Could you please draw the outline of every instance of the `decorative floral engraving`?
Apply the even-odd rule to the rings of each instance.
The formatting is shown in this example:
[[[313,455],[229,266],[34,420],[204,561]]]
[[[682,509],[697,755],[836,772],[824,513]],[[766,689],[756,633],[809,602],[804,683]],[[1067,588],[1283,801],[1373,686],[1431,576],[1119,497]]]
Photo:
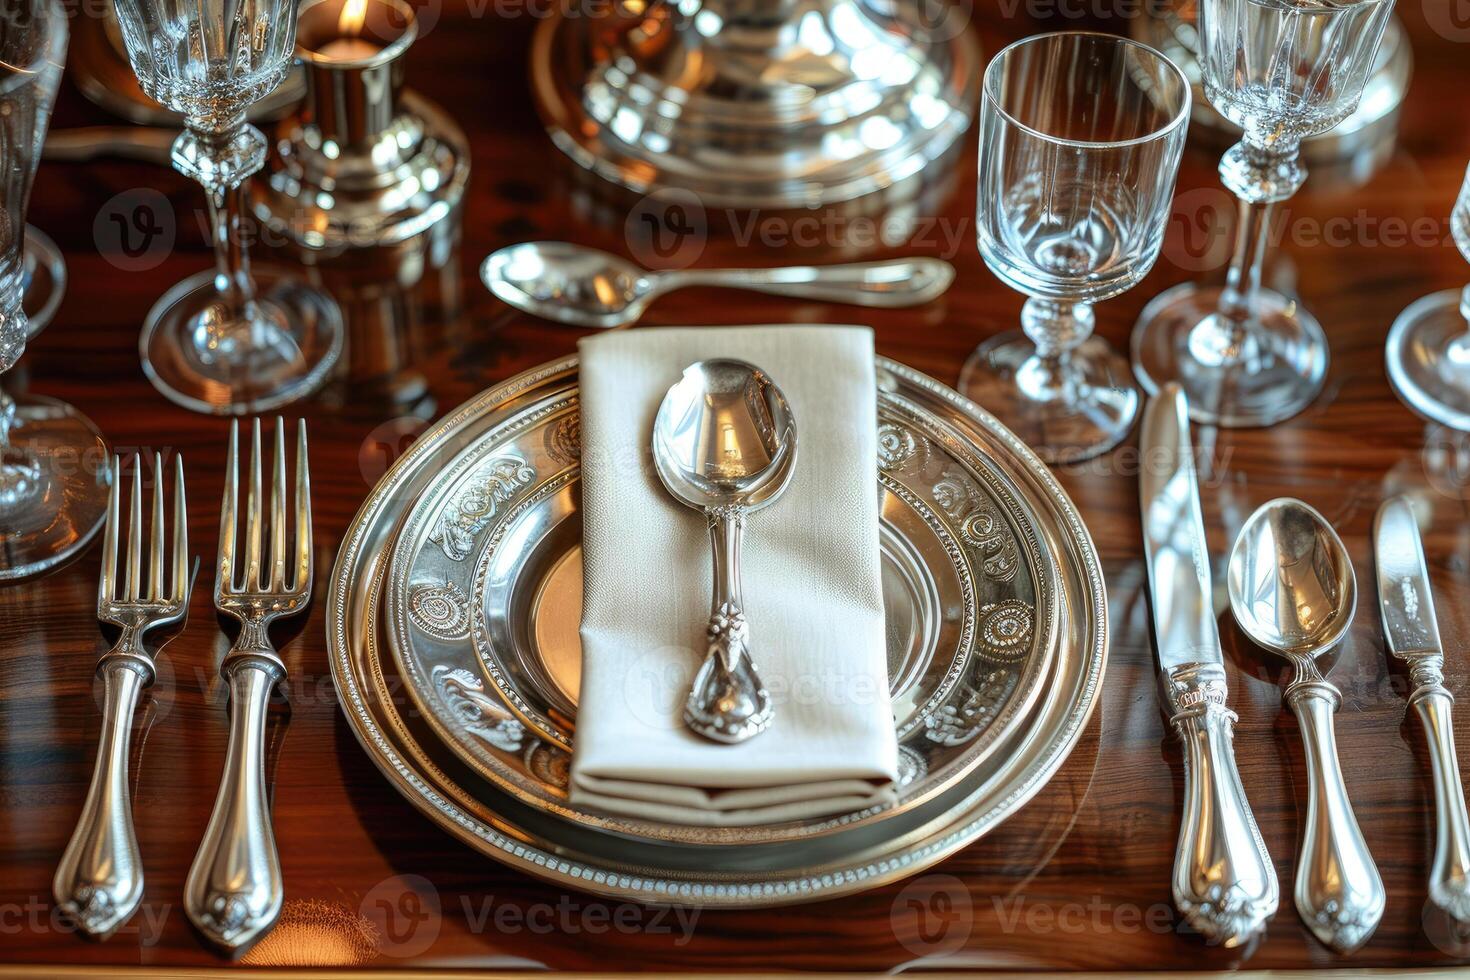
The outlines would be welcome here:
[[[462,638],[468,634],[470,624],[469,601],[463,590],[453,583],[447,581],[441,585],[416,585],[409,593],[409,616],[416,627],[423,632],[440,639],[447,640]]]
[[[1018,675],[1004,668],[997,668],[967,682],[953,699],[925,720],[926,735],[931,741],[948,746],[957,746],[972,740],[989,726],[1018,681]]]
[[[928,454],[928,443],[907,428],[895,422],[883,422],[877,428],[877,453],[879,467],[884,470],[900,469],[915,463],[922,465]]]
[[[571,755],[567,752],[542,740],[534,740],[526,752],[524,762],[531,775],[543,783],[563,790],[569,785],[570,763]]]
[[[524,725],[505,708],[484,693],[482,682],[465,668],[452,668],[446,665],[433,667],[432,676],[436,687],[445,703],[460,719],[466,729],[499,749],[512,752],[520,749],[526,734]]]
[[[981,552],[983,572],[996,581],[1007,582],[1016,576],[1020,564],[1018,551],[1007,527],[993,511],[983,505],[965,518],[960,527],[961,538]]]
[[[548,429],[547,442],[547,451],[553,460],[562,465],[572,465],[580,460],[582,448],[581,439],[580,414],[575,412],[566,416]]]
[[[1021,659],[1030,648],[1035,624],[1035,614],[1030,604],[1018,599],[1007,599],[1000,602],[985,605],[980,610],[976,640],[977,652],[991,660],[1004,663],[1013,663]]]
[[[249,892],[218,893],[211,899],[208,907],[198,912],[207,931],[225,943],[232,943],[243,933],[246,927],[254,918],[248,905]]]
[[[898,775],[896,786],[902,788],[910,785],[922,779],[928,772],[928,763],[922,753],[908,746],[898,746]]]
[[[63,903],[61,907],[62,913],[81,926],[91,935],[99,935],[117,926],[117,908],[112,894],[109,890],[90,884],[77,887],[74,901]]]
[[[492,459],[481,465],[477,474],[445,507],[438,519],[438,526],[429,536],[430,541],[440,546],[448,558],[460,562],[473,551],[474,536],[488,525],[498,508],[535,479],[535,470],[518,457],[507,456]]]

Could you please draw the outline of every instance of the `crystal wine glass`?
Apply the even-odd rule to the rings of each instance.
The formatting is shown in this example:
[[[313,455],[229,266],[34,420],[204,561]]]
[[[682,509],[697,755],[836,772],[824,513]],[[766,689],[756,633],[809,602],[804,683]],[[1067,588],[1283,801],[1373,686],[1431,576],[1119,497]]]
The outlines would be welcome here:
[[[960,378],[960,390],[999,417],[1048,462],[1065,463],[1088,458],[1118,445],[1132,427],[1140,401],[1125,359],[1100,338],[1093,337],[1093,304],[1127,291],[1149,271],[1160,253],[1192,100],[1187,79],[1169,59],[1139,42],[1103,34],[1064,32],[1031,37],[1012,44],[994,57],[983,78],[977,216],[979,250],[990,269],[1006,284],[1028,296],[1021,317],[1023,333],[1006,333],[982,344],[966,362]]]
[[[79,551],[103,523],[109,483],[107,446],[93,423],[68,405],[52,399],[33,396],[10,397],[0,390],[0,581],[21,578],[47,570]],[[30,329],[23,307],[25,212],[64,64],[68,36],[66,13],[59,0],[8,0],[0,17],[0,372],[12,367],[24,349]]]
[[[321,385],[342,351],[343,328],[340,310],[330,296],[284,272],[250,267],[240,225],[245,208],[246,179],[264,165],[267,142],[261,131],[245,121],[245,110],[276,88],[288,73],[294,51],[297,9],[294,0],[116,0],[116,10],[130,62],[146,95],[185,117],[185,129],[173,145],[174,168],[202,184],[208,196],[216,269],[185,280],[166,293],[149,313],[139,344],[145,371],[162,394],[190,409],[221,414],[250,414],[274,408],[305,395]]]
[[[1454,429],[1470,432],[1470,284],[1462,289],[1451,289],[1425,296],[1408,306],[1396,319],[1387,337],[1386,362],[1388,378],[1401,399],[1419,414]],[[1466,176],[1451,215],[1451,229],[1455,242],[1466,259],[1470,262],[1470,170]]]
[[[1234,249],[1224,286],[1207,287],[1189,282],[1162,293],[1145,308],[1132,337],[1133,364],[1141,382],[1152,394],[1171,379],[1180,382],[1188,397],[1191,416],[1198,422],[1228,426],[1266,426],[1295,415],[1311,403],[1323,386],[1329,351],[1320,324],[1295,300],[1260,286],[1274,205],[1291,197],[1306,180],[1298,149],[1302,140],[1328,131],[1355,111],[1375,61],[1375,53],[1393,7],[1393,0],[1199,0],[1200,63],[1204,90],[1213,107],[1245,132],[1242,141],[1226,152],[1219,167],[1223,183],[1240,201]]]

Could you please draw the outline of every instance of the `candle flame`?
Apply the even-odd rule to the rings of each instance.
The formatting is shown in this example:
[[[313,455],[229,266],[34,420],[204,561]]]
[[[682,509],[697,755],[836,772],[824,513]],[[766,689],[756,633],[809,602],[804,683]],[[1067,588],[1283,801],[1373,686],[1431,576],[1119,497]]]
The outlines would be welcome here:
[[[360,35],[365,22],[367,11],[367,0],[346,0],[339,17],[338,28],[339,33],[345,37],[354,37]]]

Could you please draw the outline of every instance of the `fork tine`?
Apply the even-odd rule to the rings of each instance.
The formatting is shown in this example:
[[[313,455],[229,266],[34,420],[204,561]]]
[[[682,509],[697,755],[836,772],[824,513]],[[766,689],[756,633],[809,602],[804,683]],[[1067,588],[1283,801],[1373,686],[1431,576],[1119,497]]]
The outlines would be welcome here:
[[[287,538],[285,437],[283,417],[277,415],[275,422],[275,443],[272,488],[271,527],[271,576],[269,590],[273,593],[282,593],[285,589],[285,572],[287,564],[286,542]]]
[[[153,463],[153,478],[154,482],[150,556],[149,557],[149,601],[160,601],[164,595],[164,567],[165,531],[164,516],[165,512],[164,497],[165,488],[162,469],[161,454],[155,452]]]
[[[313,546],[309,465],[306,423],[304,418],[298,421],[298,438],[296,468],[296,510],[297,564],[295,578],[292,585],[292,592],[309,591],[311,586]]]
[[[235,557],[238,517],[238,443],[239,427],[238,420],[232,420],[227,457],[227,464],[221,511],[219,552],[215,591],[218,598],[233,591]]]
[[[170,601],[177,603],[185,601],[190,584],[188,580],[188,534],[183,463],[181,454],[176,454],[174,479],[175,487],[173,531],[173,575]]]
[[[246,541],[246,564],[242,585],[246,591],[263,587],[260,579],[262,547],[262,501],[261,436],[260,421],[258,417],[253,420],[250,463],[247,492]]]
[[[120,518],[120,497],[121,457],[115,457],[110,463],[110,487],[103,545],[101,573],[99,579],[98,599],[99,608],[114,601],[116,593],[118,523]]]
[[[128,530],[127,559],[124,594],[125,601],[136,602],[141,594],[142,560],[142,480],[140,455],[136,453],[133,456],[133,479],[130,497],[130,526]]]

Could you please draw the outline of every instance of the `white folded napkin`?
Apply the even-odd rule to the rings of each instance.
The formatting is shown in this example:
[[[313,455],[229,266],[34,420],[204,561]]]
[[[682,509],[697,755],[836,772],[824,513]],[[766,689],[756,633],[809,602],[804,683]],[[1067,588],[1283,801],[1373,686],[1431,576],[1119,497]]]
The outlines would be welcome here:
[[[844,813],[893,800],[897,752],[888,688],[880,581],[874,359],[871,330],[859,327],[772,326],[736,328],[648,328],[602,334],[580,342],[584,604],[581,626],[583,660],[570,789],[572,802],[630,816],[698,825],[750,825]],[[766,370],[791,404],[800,442],[793,481],[777,500],[747,517],[742,553],[743,589],[753,659],[775,705],[769,729],[741,745],[716,744],[686,730],[680,717],[691,679],[703,657],[712,586],[711,551],[705,517],[675,501],[661,485],[651,459],[651,428],[661,399],[690,363],[720,357],[743,359]]]

